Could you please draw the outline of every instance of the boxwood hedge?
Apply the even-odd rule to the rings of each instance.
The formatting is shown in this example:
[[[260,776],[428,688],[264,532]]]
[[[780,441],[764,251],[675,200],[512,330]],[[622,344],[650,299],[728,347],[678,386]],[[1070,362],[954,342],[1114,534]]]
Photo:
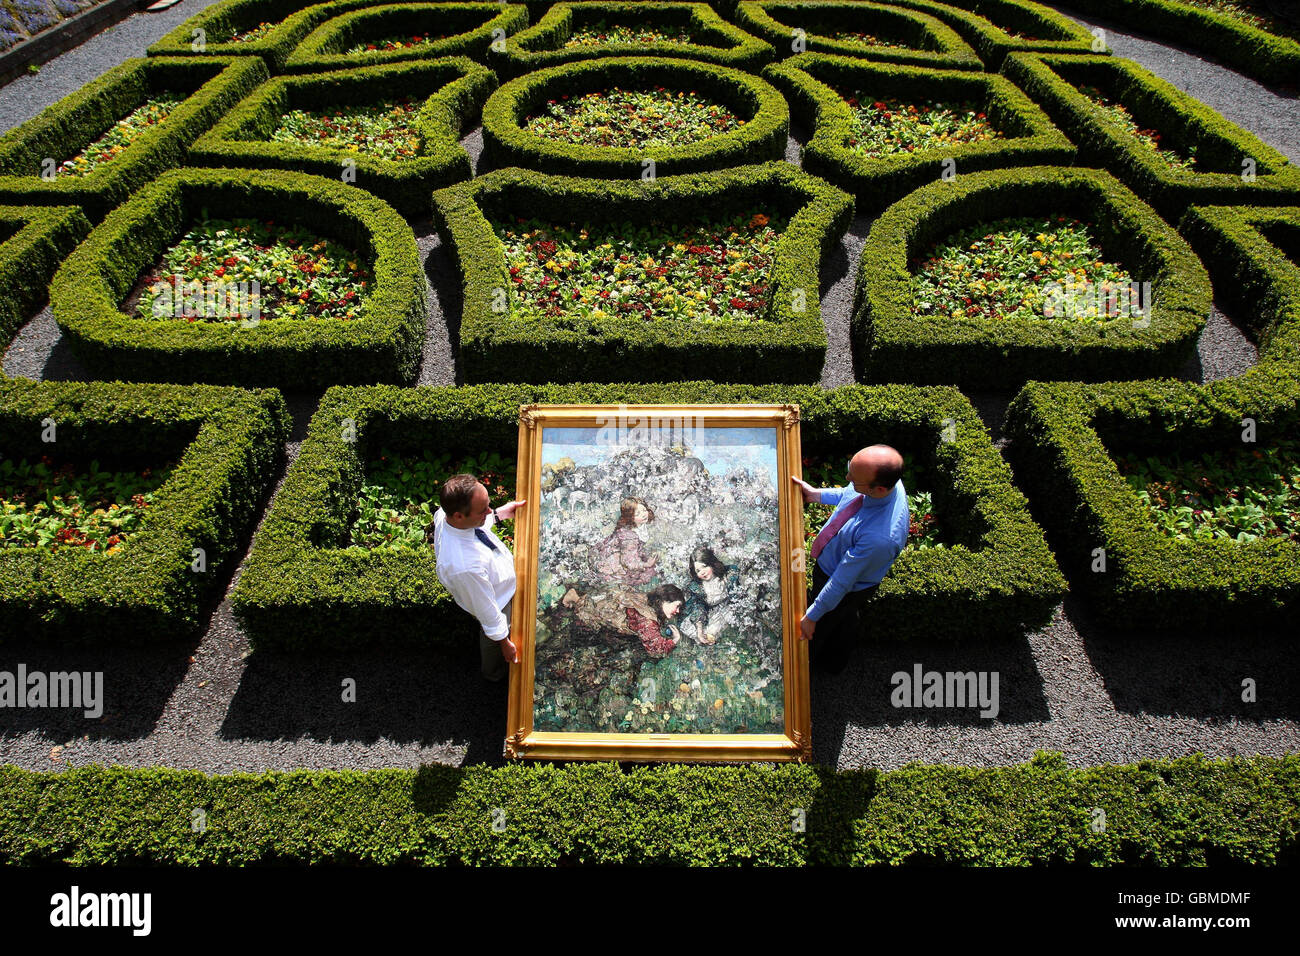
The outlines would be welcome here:
[[[451,255],[458,257],[463,280],[463,309],[459,327],[460,363],[466,381],[666,381],[701,378],[759,382],[813,382],[819,380],[828,342],[819,307],[820,263],[852,221],[853,201],[849,195],[781,161],[718,172],[622,182],[553,176],[517,169],[503,169],[433,193],[435,224]],[[552,221],[580,220],[591,224],[660,218],[668,221],[703,207],[713,212],[759,207],[792,217],[777,245],[769,277],[771,296],[767,315],[746,322],[699,323],[688,320],[629,321],[626,317],[522,316],[512,312],[510,279],[502,244],[488,218],[530,216]]]
[[[809,453],[850,454],[872,439],[908,450],[934,476],[933,503],[954,543],[947,548],[910,551],[900,556],[874,598],[863,635],[901,639],[1015,634],[1045,624],[1064,593],[1064,581],[976,412],[956,390],[851,386],[825,391],[815,386],[732,386],[693,382],[661,385],[478,386],[415,390],[384,387],[330,389],[310,424],[307,438],[258,533],[231,601],[255,647],[306,649],[374,643],[456,643],[473,636],[474,623],[439,585],[432,550],[398,551],[345,547],[365,466],[383,447],[410,454],[433,446],[456,457],[495,450],[508,455],[517,445],[519,406],[528,403],[799,403],[803,443]]]
[[[1202,756],[1073,769],[1059,753],[1040,752],[1023,765],[987,768],[911,764],[894,771],[848,770],[797,764],[734,766],[620,766],[614,763],[536,764],[405,769],[205,774],[194,770],[85,766],[54,773],[0,766],[0,862],[23,865],[246,865],[259,863],[349,865],[787,865],[1176,866],[1295,864],[1300,843],[1300,755],[1209,760]],[[799,833],[789,824],[793,810],[804,809],[807,826]],[[191,823],[195,807],[204,809],[208,826],[197,833]],[[1098,807],[1107,815],[1100,833],[1091,825]],[[493,830],[501,809],[509,825]]]
[[[157,491],[141,528],[114,554],[68,546],[53,552],[43,548],[0,548],[0,636],[98,644],[169,640],[192,636],[199,623],[200,606],[225,579],[277,473],[292,422],[281,394],[274,390],[252,391],[208,386],[126,385],[119,383],[34,382],[23,379],[0,380],[0,446],[12,457],[34,459],[47,454],[84,467],[94,460],[110,470],[138,470],[179,456],[179,464]],[[50,428],[55,443],[44,442]]]
[[[856,0],[744,0],[736,5],[733,19],[739,26],[771,43],[778,57],[786,57],[806,50],[851,56],[878,62],[957,69],[982,70],[982,65],[974,49],[951,28],[934,17],[916,10]],[[898,41],[901,45],[867,45],[861,42],[834,39],[832,34],[843,30],[858,30],[880,35],[887,42]],[[803,30],[802,49],[795,42],[798,30]]]
[[[855,194],[859,213],[878,211],[918,187],[940,179],[948,167],[965,172],[985,169],[1042,164],[1072,164],[1076,154],[1075,146],[1054,126],[1043,111],[1004,77],[988,74],[877,64],[852,58],[809,52],[766,68],[763,75],[784,92],[792,105],[795,119],[813,132],[802,151],[802,168]],[[853,110],[844,99],[855,88],[868,97],[896,97],[950,101],[975,101],[1005,138],[954,146],[935,147],[870,159],[852,150],[848,144],[854,128]]]
[[[321,387],[329,384],[412,380],[419,361],[427,312],[425,279],[412,230],[391,206],[355,188],[321,177],[286,171],[181,169],[166,173],[112,213],[63,264],[51,285],[51,310],[76,354],[90,369],[122,379],[166,382]],[[353,321],[331,320],[278,321],[272,317],[254,323],[140,318],[119,311],[136,282],[204,210],[222,218],[263,218],[302,226],[355,250],[369,262],[374,276],[363,314]]]
[[[1190,204],[1293,204],[1300,195],[1300,169],[1278,152],[1194,98],[1130,60],[1120,58],[1016,53],[1008,56],[1001,71],[1039,102],[1059,127],[1079,145],[1081,161],[1104,166],[1174,223]],[[1081,85],[1093,86],[1125,106],[1141,128],[1155,128],[1161,135],[1161,148],[1195,154],[1198,171],[1173,169],[1156,153],[1108,117],[1102,109],[1077,89]]]
[[[160,172],[183,163],[191,142],[268,75],[265,66],[254,58],[134,58],[127,61],[54,104],[0,138],[0,203],[78,205],[93,223]],[[80,176],[56,175],[54,167],[79,153],[151,97],[164,93],[186,97],[164,120],[142,130],[131,144],[113,159]]]
[[[0,206],[0,357],[20,327],[44,304],[48,285],[59,264],[89,232],[91,227],[79,208],[63,206]],[[6,376],[0,366],[0,381]]]
[[[926,186],[890,207],[874,224],[860,255],[850,333],[864,380],[943,384],[1004,391],[1032,379],[1118,380],[1177,373],[1195,353],[1197,339],[1211,311],[1211,288],[1207,274],[1188,244],[1124,186],[1103,170],[1032,167],[974,173]],[[912,262],[932,244],[966,227],[1006,217],[1065,214],[1087,222],[1107,258],[1122,263],[1137,282],[1151,282],[1154,302],[1143,317],[1120,316],[1097,322],[1064,317],[1017,321],[977,317],[917,316],[912,314]]]
[[[708,4],[664,2],[607,2],[600,0],[555,3],[536,24],[507,38],[504,53],[490,54],[490,64],[503,76],[515,77],[536,69],[586,59],[632,55],[692,59],[754,72],[773,59],[776,51],[766,42],[723,20]],[[662,30],[686,30],[690,42],[620,43],[570,47],[566,45],[573,34],[597,25],[643,25]]]
[[[192,165],[293,169],[339,179],[345,163],[352,162],[353,184],[382,198],[411,219],[429,215],[429,191],[473,176],[468,152],[458,143],[462,135],[477,125],[481,107],[498,82],[491,70],[462,57],[276,78],[264,83],[198,140],[189,152]],[[413,125],[423,140],[419,156],[396,160],[372,156],[364,152],[311,146],[300,142],[271,142],[270,137],[290,110],[334,110],[382,103],[409,96],[425,100]]]
[[[483,109],[481,169],[520,166],[564,175],[635,178],[645,175],[647,160],[653,160],[654,175],[670,175],[780,159],[786,151],[790,108],[777,90],[757,76],[715,64],[658,57],[618,57],[574,62],[532,72],[505,84],[489,98]],[[529,131],[523,126],[529,117],[544,111],[547,101],[602,92],[611,88],[646,89],[662,86],[671,91],[694,91],[727,107],[745,122],[743,127],[682,146],[608,147],[564,142]]]
[[[1091,32],[1050,7],[1027,0],[890,0],[894,4],[927,13],[947,24],[972,45],[990,70],[997,70],[1008,52],[1019,51],[1093,53],[1094,39]]]
[[[1113,19],[1144,34],[1172,41],[1199,51],[1247,75],[1269,84],[1293,87],[1300,85],[1300,42],[1263,31],[1227,14],[1170,0],[1070,0],[1069,6],[1079,12]]]
[[[1112,456],[1136,453],[1145,457],[1218,451],[1247,455],[1257,447],[1295,433],[1300,423],[1300,390],[1293,387],[1277,395],[1237,383],[1231,388],[1208,388],[1185,382],[1161,380],[1132,383],[1028,383],[1007,411],[1006,433],[1012,440],[1009,456],[1073,584],[1088,595],[1100,620],[1119,631],[1248,632],[1292,626],[1300,599],[1300,544],[1283,536],[1240,542],[1224,538],[1184,540],[1166,536],[1120,472]],[[1254,437],[1246,442],[1248,420],[1253,423]]]
[[[302,40],[285,61],[285,71],[291,73],[309,73],[439,57],[464,56],[486,64],[492,43],[503,45],[507,36],[524,28],[528,21],[527,9],[522,4],[483,2],[447,3],[393,3],[353,9],[334,15]],[[376,49],[353,53],[346,52],[358,44],[377,43],[391,37],[417,37],[435,29],[444,30],[444,34],[428,43],[391,50]]]

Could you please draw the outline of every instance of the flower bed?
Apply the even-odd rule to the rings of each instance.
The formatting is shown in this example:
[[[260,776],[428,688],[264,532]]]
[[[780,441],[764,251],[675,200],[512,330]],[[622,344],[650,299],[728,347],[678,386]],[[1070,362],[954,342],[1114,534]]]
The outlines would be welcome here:
[[[408,380],[417,366],[425,323],[425,282],[412,231],[391,207],[343,183],[294,172],[186,169],[167,173],[109,216],[60,268],[51,287],[51,309],[77,355],[90,367],[124,379],[308,387],[340,382]],[[175,311],[142,319],[123,311],[140,277],[159,265],[162,254],[203,215],[203,209],[220,209],[227,217],[301,228],[355,252],[355,259],[342,259],[344,275],[370,274],[363,306],[354,306],[358,295],[307,321],[283,321],[293,304],[269,289],[290,271],[311,269],[317,296],[325,290],[315,264],[304,256],[325,250],[300,250],[274,263],[278,273],[262,293],[273,312],[268,321],[176,321]],[[248,249],[251,232],[206,239],[210,250],[192,268],[207,279],[197,292],[186,282],[186,297],[171,297],[183,315],[195,307],[193,299],[219,301],[233,288],[240,297],[246,293],[237,278],[254,269],[268,278],[264,250]]]
[[[562,142],[591,146],[645,150],[690,145],[720,134],[739,129],[745,122],[727,108],[696,93],[672,92],[660,86],[652,90],[624,90],[617,87],[572,97],[563,94],[559,100],[549,100],[545,112],[526,119],[523,128],[528,132]]]
[[[536,24],[508,38],[504,52],[490,58],[490,63],[501,76],[517,77],[536,69],[584,59],[629,55],[682,57],[755,72],[776,56],[770,45],[725,20],[706,3],[588,1],[552,4]]]
[[[1093,37],[1089,30],[1048,6],[1025,0],[891,0],[897,5],[931,15],[951,27],[974,48],[989,70],[996,71],[1007,54],[1014,51],[1085,53],[1092,51]]]
[[[440,389],[338,388],[328,391],[308,428],[308,435],[256,537],[231,601],[256,648],[304,650],[389,643],[466,645],[477,629],[436,580],[436,559],[429,548],[346,548],[360,491],[368,482],[365,463],[390,453],[417,458],[430,447],[454,460],[470,455],[496,454],[508,460],[517,444],[519,406],[528,403],[795,403],[800,406],[803,445],[814,455],[852,454],[868,435],[907,451],[927,475],[935,512],[944,516],[948,546],[905,550],[875,598],[870,622],[872,639],[946,636],[958,639],[1014,634],[1047,622],[1064,591],[1064,582],[975,409],[955,390],[853,386],[827,391],[815,386],[730,386],[698,382],[658,385],[478,386]],[[415,477],[409,477],[399,496],[413,494]]]
[[[19,207],[0,205],[0,357],[19,329],[44,303],[47,287],[59,264],[90,231],[90,225],[78,208],[63,206],[41,206]],[[0,368],[0,382],[6,378]]]
[[[439,57],[463,56],[486,64],[493,41],[525,28],[528,18],[526,6],[512,3],[470,2],[465,3],[403,3],[368,6],[343,12],[321,24],[302,40],[285,61],[285,72],[303,74]]]
[[[486,103],[483,110],[484,148],[480,168],[519,166],[575,175],[633,178],[645,176],[647,158],[654,161],[653,175],[663,176],[781,158],[787,144],[789,109],[778,91],[758,77],[714,64],[658,58],[624,57],[575,62],[531,73],[503,85]],[[541,128],[562,136],[546,135],[529,128],[531,118],[552,110],[564,115],[568,99],[590,107],[573,127],[551,122]],[[710,105],[696,110],[679,103],[708,101]],[[700,128],[727,130],[699,138]],[[618,144],[637,142],[642,145],[599,145],[603,138]],[[592,135],[583,121],[607,132]],[[735,128],[727,126],[727,113],[736,119]],[[711,105],[726,110],[710,116]],[[688,129],[698,130],[692,138],[682,135]]]
[[[1085,85],[1078,88],[1080,92],[1098,106],[1109,119],[1152,151],[1173,171],[1192,171],[1196,165],[1195,156],[1195,146],[1188,146],[1186,157],[1175,150],[1160,148],[1160,133],[1153,129],[1143,129],[1124,105],[1108,97],[1100,90],[1095,87]]]
[[[347,162],[355,171],[354,185],[386,200],[411,219],[428,215],[430,190],[471,178],[470,158],[458,139],[477,123],[483,102],[496,86],[495,76],[484,67],[462,57],[272,79],[255,90],[194,144],[191,151],[192,162],[203,165],[293,169],[338,179]],[[410,97],[392,126],[392,140],[384,140],[367,113]],[[310,145],[291,135],[315,129],[318,138]],[[410,155],[390,155],[414,149]],[[311,119],[323,114],[327,120]]]
[[[1034,167],[976,173],[927,186],[889,208],[873,225],[859,262],[851,333],[866,380],[885,379],[1005,391],[1031,379],[1113,380],[1175,374],[1191,356],[1211,308],[1210,284],[1204,270],[1189,246],[1150,209],[1108,174],[1097,170]],[[1063,320],[1056,310],[1072,315],[1091,298],[1107,294],[1099,285],[1082,290],[1064,288],[1045,265],[1036,265],[1042,286],[1035,292],[1051,301],[1051,313],[1037,318],[986,312],[977,306],[968,284],[983,282],[990,303],[1006,291],[987,285],[1012,278],[1022,291],[1020,272],[963,280],[959,313],[915,309],[915,270],[934,243],[1008,213],[1051,221],[1060,216],[1089,221],[1103,261],[1118,265],[1138,282],[1150,284],[1151,296],[1140,296],[1141,313],[1130,309],[1103,321]],[[1045,262],[1032,256],[1032,244],[1047,245],[1047,233],[1034,232],[1016,255],[1019,261]],[[1112,268],[1089,266],[1099,281],[1118,278]],[[967,249],[972,267],[986,273],[993,262],[974,263],[980,251]]]
[[[1172,223],[1193,203],[1271,205],[1293,203],[1300,188],[1300,169],[1275,150],[1176,87],[1130,61],[1108,57],[1016,54],[1008,56],[1002,71],[1044,107],[1055,123],[1078,143],[1081,161],[1106,167]],[[1081,87],[1092,87],[1110,103],[1122,106],[1131,119],[1118,122],[1107,110],[1080,91]],[[1140,130],[1158,128],[1162,134],[1158,150],[1130,131],[1130,123]],[[1170,150],[1183,160],[1195,156],[1195,165],[1182,168],[1167,161]]]
[[[88,218],[95,222],[161,171],[184,164],[190,144],[223,113],[267,76],[265,67],[256,59],[130,59],[1,137],[0,141],[0,204],[51,203],[81,206]],[[166,118],[157,119],[157,111],[166,108]]]
[[[434,193],[435,218],[444,243],[459,260],[464,280],[463,316],[460,328],[460,364],[468,381],[621,381],[651,378],[670,380],[726,376],[739,381],[818,380],[827,341],[818,306],[820,261],[852,219],[852,201],[847,195],[781,162],[709,174],[622,183],[503,170]],[[704,207],[719,217],[735,217],[736,237],[693,247],[680,240],[696,237],[688,210]],[[489,216],[514,230],[513,242],[535,243],[516,251],[537,261],[514,272]],[[590,237],[603,235],[613,248],[611,227],[628,221],[642,224],[630,239],[640,259],[634,264],[632,250],[603,249]],[[557,241],[535,235],[521,239],[530,218],[561,227],[576,223],[563,237],[579,246],[541,245]],[[742,256],[741,247],[771,258],[762,275]],[[671,222],[681,233],[654,234],[649,223]],[[784,234],[772,244],[773,223],[784,224]],[[751,244],[754,236],[769,246],[765,251]],[[698,321],[705,313],[722,321]],[[690,276],[698,268],[709,275]]]
[[[743,0],[736,6],[734,18],[737,25],[769,42],[781,58],[808,51],[863,58],[879,63],[892,63],[979,71],[983,67],[974,49],[951,28],[933,16],[913,9],[858,1]],[[803,31],[803,49],[796,49],[794,40],[797,30]]]
[[[876,211],[913,190],[943,177],[948,170],[959,174],[989,168],[1071,162],[1077,150],[1052,124],[1043,111],[1003,76],[875,64],[828,54],[806,53],[767,68],[763,74],[789,98],[794,116],[813,132],[802,153],[804,170],[828,179],[855,194],[862,212]],[[956,104],[958,118],[935,117],[949,126],[947,140],[933,130],[921,130],[918,116],[927,104]],[[863,120],[886,120],[864,130]],[[910,113],[903,104],[917,108],[917,114]]]
[[[127,385],[120,383],[34,382],[12,378],[0,383],[0,445],[6,449],[6,462],[38,459],[53,449],[39,440],[46,421],[57,421],[58,462],[89,470],[97,460],[108,472],[153,472],[145,478],[119,483],[110,498],[134,491],[147,506],[138,524],[113,545],[86,547],[84,533],[97,539],[118,516],[85,516],[86,501],[78,527],[64,525],[63,541],[49,540],[49,547],[0,547],[0,618],[5,636],[98,644],[184,639],[194,634],[203,604],[219,592],[282,462],[282,443],[288,439],[292,421],[280,393],[199,386]],[[9,533],[13,534],[17,512],[5,507]],[[32,528],[38,543],[52,528]],[[153,486],[147,493],[133,482],[144,480]]]

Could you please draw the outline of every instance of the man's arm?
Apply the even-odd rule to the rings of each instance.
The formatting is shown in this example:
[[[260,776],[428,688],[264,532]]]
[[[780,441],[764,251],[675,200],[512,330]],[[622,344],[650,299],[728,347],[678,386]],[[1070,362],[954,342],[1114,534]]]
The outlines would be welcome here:
[[[792,480],[800,489],[806,504],[817,503],[833,505],[838,504],[846,490],[835,488],[829,489],[817,489],[796,476],[792,476]]]
[[[892,542],[873,536],[868,536],[861,540],[856,540],[845,553],[830,578],[806,613],[808,619],[815,622],[836,607],[855,583],[866,577],[882,576],[894,559]]]
[[[456,593],[469,607],[470,612],[480,623],[486,636],[495,641],[504,640],[509,634],[509,624],[501,610],[496,606],[495,595],[487,578],[485,572],[476,572],[472,569],[457,573],[448,582],[449,590],[454,588]]]

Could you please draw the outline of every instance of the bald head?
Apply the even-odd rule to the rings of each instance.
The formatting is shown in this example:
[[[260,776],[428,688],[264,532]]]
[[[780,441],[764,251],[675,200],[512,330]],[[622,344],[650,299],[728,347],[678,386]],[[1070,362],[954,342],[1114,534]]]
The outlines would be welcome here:
[[[862,449],[854,455],[849,464],[849,477],[857,491],[878,498],[890,494],[902,475],[903,461],[901,454],[889,445],[877,444]]]

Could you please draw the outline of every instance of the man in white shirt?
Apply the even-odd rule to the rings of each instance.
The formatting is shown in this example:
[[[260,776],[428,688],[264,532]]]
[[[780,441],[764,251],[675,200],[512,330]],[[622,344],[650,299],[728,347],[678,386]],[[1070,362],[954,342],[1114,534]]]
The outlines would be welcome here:
[[[437,576],[459,606],[477,619],[480,625],[480,650],[483,677],[491,681],[503,680],[508,671],[506,662],[515,663],[518,658],[517,646],[510,639],[510,613],[516,582],[513,557],[501,540],[490,530],[495,520],[508,520],[525,501],[512,501],[493,511],[486,488],[471,474],[457,474],[446,481],[441,492],[441,505],[435,513],[433,531]]]

